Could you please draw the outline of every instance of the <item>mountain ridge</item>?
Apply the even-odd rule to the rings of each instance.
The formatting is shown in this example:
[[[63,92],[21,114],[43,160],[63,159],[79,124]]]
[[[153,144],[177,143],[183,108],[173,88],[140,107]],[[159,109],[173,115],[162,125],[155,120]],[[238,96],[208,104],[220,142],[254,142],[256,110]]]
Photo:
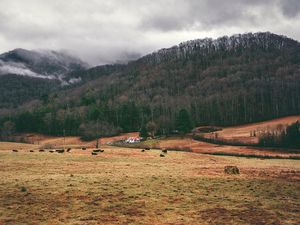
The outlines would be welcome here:
[[[296,114],[300,114],[300,47],[299,42],[280,35],[268,33],[255,33],[224,37],[215,40],[211,39],[204,39],[186,42],[175,47],[160,50],[124,65],[110,65],[100,66],[81,71],[74,71],[71,77],[83,80],[62,90],[55,90],[42,97],[35,98],[34,104],[22,105],[18,107],[22,112],[25,107],[32,121],[35,117],[44,119],[36,122],[41,127],[18,127],[18,121],[22,114],[15,113],[15,121],[18,131],[26,131],[45,132],[49,134],[60,134],[63,124],[68,123],[69,134],[80,134],[94,129],[95,121],[100,121],[103,127],[107,130],[106,134],[117,130],[128,131],[136,131],[149,122],[154,122],[159,133],[168,133],[176,128],[176,117],[181,109],[185,109],[191,117],[191,122],[195,125],[234,125],[259,121]],[[68,119],[61,115],[69,115]]]
[[[252,47],[255,45],[259,45],[267,49],[272,46],[275,46],[279,49],[289,44],[296,44],[300,46],[299,41],[286,37],[288,36],[280,35],[268,32],[259,32],[255,33],[251,33],[237,34],[230,36],[223,36],[215,39],[211,38],[207,38],[190,40],[183,42],[169,48],[163,48],[146,55],[136,61],[146,61],[150,58],[154,58],[158,63],[161,61],[159,56],[172,55],[174,58],[187,57],[195,51],[201,51],[204,55],[214,51],[220,50],[230,50],[241,47],[247,48]]]

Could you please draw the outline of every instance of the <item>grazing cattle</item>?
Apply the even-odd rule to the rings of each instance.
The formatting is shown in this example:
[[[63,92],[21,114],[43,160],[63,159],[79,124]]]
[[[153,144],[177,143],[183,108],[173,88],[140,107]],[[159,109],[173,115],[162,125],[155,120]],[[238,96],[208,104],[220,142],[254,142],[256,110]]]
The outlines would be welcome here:
[[[30,152],[34,152],[34,150],[30,150]]]
[[[52,150],[48,151],[51,153],[54,153],[54,151]]]
[[[142,149],[141,152],[145,152],[145,149]]]
[[[92,151],[96,153],[103,152],[105,151],[101,149],[100,149],[96,149]]]
[[[14,150],[16,149],[12,150],[14,152],[18,152],[18,150]]]
[[[45,152],[45,150],[44,149],[40,149],[39,152]]]
[[[145,150],[150,150],[150,148],[148,147],[146,147]]]
[[[93,155],[97,155],[97,153],[95,152],[90,153]]]
[[[167,153],[168,151],[169,150],[166,149],[162,150],[162,153]]]
[[[86,150],[86,147],[82,147],[82,150]]]
[[[67,152],[70,152],[71,150],[71,148],[69,148],[68,147]]]
[[[165,157],[165,155],[164,154],[160,154],[160,157]]]
[[[64,153],[66,151],[63,149],[57,149],[56,152],[59,153]]]

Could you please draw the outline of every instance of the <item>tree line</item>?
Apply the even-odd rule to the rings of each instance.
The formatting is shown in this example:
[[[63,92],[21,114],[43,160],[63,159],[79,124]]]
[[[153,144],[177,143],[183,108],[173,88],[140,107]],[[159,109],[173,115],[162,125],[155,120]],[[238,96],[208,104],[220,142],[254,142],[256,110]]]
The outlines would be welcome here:
[[[104,136],[126,132],[146,130],[151,134],[171,134],[178,129],[187,132],[178,121],[180,117],[186,118],[190,127],[201,125],[213,125],[226,126],[261,121],[289,115],[300,114],[300,43],[281,37],[266,35],[266,38],[254,39],[248,39],[242,44],[229,49],[225,49],[227,39],[217,48],[211,44],[206,48],[192,47],[181,49],[181,53],[177,54],[178,49],[153,54],[123,66],[111,66],[103,68],[99,67],[87,72],[80,72],[82,77],[87,76],[86,82],[76,86],[42,96],[33,103],[23,105],[21,112],[12,112],[1,115],[0,122],[4,134],[9,130],[16,132],[36,132],[54,135],[80,135],[87,139],[93,138],[95,134]],[[3,129],[4,125],[10,129]],[[184,116],[181,110],[185,110]]]

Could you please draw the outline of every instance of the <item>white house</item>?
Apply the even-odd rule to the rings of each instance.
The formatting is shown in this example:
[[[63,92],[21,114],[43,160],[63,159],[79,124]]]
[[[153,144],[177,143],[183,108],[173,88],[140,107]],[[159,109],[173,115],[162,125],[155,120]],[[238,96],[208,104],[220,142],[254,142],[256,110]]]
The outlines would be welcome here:
[[[126,143],[139,143],[141,140],[141,138],[137,137],[130,137],[126,139],[125,142]]]

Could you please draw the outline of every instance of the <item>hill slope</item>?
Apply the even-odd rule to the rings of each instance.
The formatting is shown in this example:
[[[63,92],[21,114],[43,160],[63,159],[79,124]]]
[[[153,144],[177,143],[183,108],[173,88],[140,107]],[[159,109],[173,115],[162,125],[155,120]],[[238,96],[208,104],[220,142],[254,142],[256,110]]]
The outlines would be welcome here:
[[[2,84],[0,87],[0,108],[11,108],[28,101],[41,98],[41,97],[61,88],[61,85],[66,85],[78,82],[80,80],[66,74],[79,70],[85,70],[88,65],[80,60],[67,54],[53,51],[31,51],[23,49],[16,49],[0,55],[0,83]]]
[[[165,134],[176,128],[176,118],[180,109],[185,108],[190,115],[193,125],[204,124],[227,125],[233,125],[264,120],[294,114],[300,114],[300,44],[296,41],[283,36],[269,33],[250,33],[215,39],[204,39],[185,42],[171,48],[160,50],[119,68],[112,66],[110,70],[103,71],[103,67],[93,69],[92,76],[76,87],[60,92],[50,97],[51,103],[38,104],[34,106],[39,109],[39,116],[45,119],[47,114],[52,115],[47,122],[40,122],[41,130],[51,133],[61,132],[64,125],[72,134],[79,133],[83,130],[95,130],[95,120],[100,121],[103,130],[110,132],[120,127],[124,131],[130,131],[139,130],[143,124],[153,120],[157,125],[154,129]],[[79,77],[87,77],[91,74],[91,70],[79,73]],[[50,121],[59,121],[55,128],[49,127]],[[67,124],[65,115],[69,116]]]

